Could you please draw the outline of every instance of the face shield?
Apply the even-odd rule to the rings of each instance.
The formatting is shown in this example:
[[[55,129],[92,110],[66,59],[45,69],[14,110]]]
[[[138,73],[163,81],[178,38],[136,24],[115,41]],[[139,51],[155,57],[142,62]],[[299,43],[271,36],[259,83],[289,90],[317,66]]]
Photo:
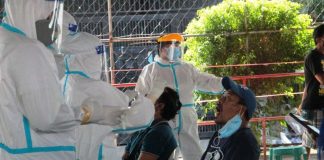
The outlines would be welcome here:
[[[51,21],[49,25],[50,28],[53,28],[53,31],[55,31],[59,29],[61,30],[63,27],[63,21],[64,5],[64,1],[62,0],[46,0],[49,1],[55,1],[54,5],[54,9],[52,14]],[[58,43],[59,48],[62,42],[62,34],[58,34],[57,36],[57,32],[53,32],[51,36],[52,40],[57,39]]]
[[[179,61],[182,57],[183,51],[184,50],[181,44],[179,43],[181,42],[176,41],[172,41],[170,45],[167,47],[166,48],[167,58],[169,61],[170,62],[175,62]]]
[[[61,18],[59,18],[59,21],[55,30],[54,32],[54,28],[55,27],[51,27],[50,24],[52,20],[50,19],[52,16],[46,19],[36,21],[36,23],[37,39],[43,43],[47,46],[51,45],[53,48],[57,47],[59,41],[57,39],[59,35],[62,35],[62,41],[61,39],[62,43],[68,35],[72,35],[77,33],[78,27],[76,22],[74,18],[71,14],[66,11],[63,11],[62,24],[60,24],[61,22]],[[54,36],[52,38],[53,32]],[[57,53],[60,54],[60,52]]]
[[[177,33],[170,33],[172,34],[168,34],[164,35],[157,39],[157,40],[159,47],[159,56],[163,59],[167,60],[170,62],[176,62],[180,60],[184,51],[184,47],[183,47],[182,43],[184,40],[183,36]]]
[[[52,1],[53,4],[54,2],[54,8],[52,13],[45,19],[41,19],[36,21],[35,23],[37,39],[42,42],[45,46],[48,46],[54,43],[56,40],[60,42],[60,44],[62,40],[62,36],[60,36],[59,32],[63,26],[63,11],[64,5],[63,0],[45,0],[48,1]]]

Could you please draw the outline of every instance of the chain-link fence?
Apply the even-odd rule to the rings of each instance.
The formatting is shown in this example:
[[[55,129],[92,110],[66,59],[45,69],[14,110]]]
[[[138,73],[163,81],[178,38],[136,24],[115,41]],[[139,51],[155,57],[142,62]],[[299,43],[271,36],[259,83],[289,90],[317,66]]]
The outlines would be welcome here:
[[[306,13],[310,15],[314,21],[312,22],[323,22],[324,20],[324,1],[322,0],[293,0],[291,1],[297,2],[303,4],[303,7],[301,11],[302,13]]]
[[[201,8],[219,3],[219,0],[109,0],[86,0],[82,1],[74,0],[70,0],[65,3],[66,10],[73,14],[79,23],[80,29],[82,31],[86,31],[99,36],[104,40],[112,40],[110,44],[113,46],[109,48],[114,51],[110,54],[109,62],[110,66],[111,83],[135,83],[140,73],[139,69],[144,67],[147,63],[147,55],[155,50],[154,42],[150,41],[153,36],[157,36],[162,34],[175,32],[182,33],[189,22],[195,15],[197,10]],[[112,18],[109,22],[108,13],[108,6],[111,7],[111,14]],[[109,24],[112,24],[111,28],[111,32],[109,32]],[[111,33],[113,37],[108,37],[109,33]]]
[[[147,58],[148,54],[155,51],[154,41],[152,41],[154,36],[158,36],[165,33],[170,33],[174,32],[181,33],[185,30],[187,25],[195,16],[197,10],[201,8],[218,4],[222,0],[65,0],[65,9],[73,15],[79,24],[80,30],[88,32],[97,35],[106,42],[108,47],[108,40],[112,46],[110,49],[112,50],[109,58],[111,81],[115,83],[132,83],[136,82],[139,74],[141,69],[148,63]],[[301,12],[310,14],[313,18],[313,22],[322,22],[324,18],[324,0],[292,0],[304,5]],[[3,0],[0,0],[0,16],[3,16]],[[111,24],[111,28],[109,31],[109,24]],[[111,19],[108,18],[111,13]],[[108,36],[110,32],[111,37]],[[108,9],[110,6],[111,10]]]
[[[80,30],[92,33],[97,35],[110,45],[111,54],[109,60],[110,68],[110,79],[112,83],[136,83],[141,68],[148,64],[147,55],[155,51],[154,41],[154,37],[166,33],[170,33],[174,32],[183,33],[187,25],[195,16],[197,10],[201,8],[218,4],[222,0],[85,0],[81,1],[75,0],[67,0],[65,3],[66,10],[73,14],[79,23]],[[304,5],[301,12],[311,14],[314,22],[319,22],[323,21],[323,9],[324,2],[321,0],[315,0],[311,1],[305,0],[294,0]],[[108,13],[111,14],[111,21]],[[109,24],[112,25],[109,31]],[[108,7],[112,9],[108,12]]]

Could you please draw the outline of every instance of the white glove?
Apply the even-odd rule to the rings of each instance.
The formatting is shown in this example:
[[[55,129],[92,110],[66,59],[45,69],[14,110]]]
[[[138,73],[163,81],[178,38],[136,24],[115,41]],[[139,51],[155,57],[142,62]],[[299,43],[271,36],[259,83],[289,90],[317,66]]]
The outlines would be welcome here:
[[[150,99],[146,98],[142,95],[138,95],[138,96],[128,109],[123,111],[125,112],[123,114],[121,117],[121,122],[122,120],[121,126],[123,129],[131,127],[141,127],[145,126],[151,122],[153,118],[154,114],[154,106],[151,101]]]
[[[148,93],[147,98],[149,98],[152,102],[154,104],[156,100],[160,97],[163,92],[165,88],[166,86],[167,88],[167,82],[160,78],[157,78],[153,80],[152,84],[152,88],[150,92]]]
[[[82,124],[91,123],[89,122],[105,125],[109,125],[113,126],[118,125],[121,123],[121,117],[125,109],[126,108],[119,107],[115,107],[105,106],[105,107],[101,105],[96,101],[91,98],[89,98],[85,100],[81,106],[81,118]]]

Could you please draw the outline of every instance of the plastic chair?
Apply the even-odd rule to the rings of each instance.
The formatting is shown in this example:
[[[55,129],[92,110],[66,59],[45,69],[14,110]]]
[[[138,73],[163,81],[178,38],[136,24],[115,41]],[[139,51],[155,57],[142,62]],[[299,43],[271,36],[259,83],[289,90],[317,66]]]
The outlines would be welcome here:
[[[302,159],[307,160],[307,155],[305,147],[301,146],[280,146],[282,147],[278,147],[270,148],[270,160],[282,160],[282,156],[286,155],[293,156],[294,158],[294,160],[301,160],[302,155],[303,157],[304,158]]]

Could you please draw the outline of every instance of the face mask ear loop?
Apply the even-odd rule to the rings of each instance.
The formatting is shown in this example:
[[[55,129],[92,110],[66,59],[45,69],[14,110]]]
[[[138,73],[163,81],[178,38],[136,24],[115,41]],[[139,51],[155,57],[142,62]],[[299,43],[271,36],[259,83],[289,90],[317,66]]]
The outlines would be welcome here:
[[[240,109],[239,114],[242,118],[244,114],[244,113],[245,112],[241,113],[242,107],[242,105],[240,105],[241,108]]]

